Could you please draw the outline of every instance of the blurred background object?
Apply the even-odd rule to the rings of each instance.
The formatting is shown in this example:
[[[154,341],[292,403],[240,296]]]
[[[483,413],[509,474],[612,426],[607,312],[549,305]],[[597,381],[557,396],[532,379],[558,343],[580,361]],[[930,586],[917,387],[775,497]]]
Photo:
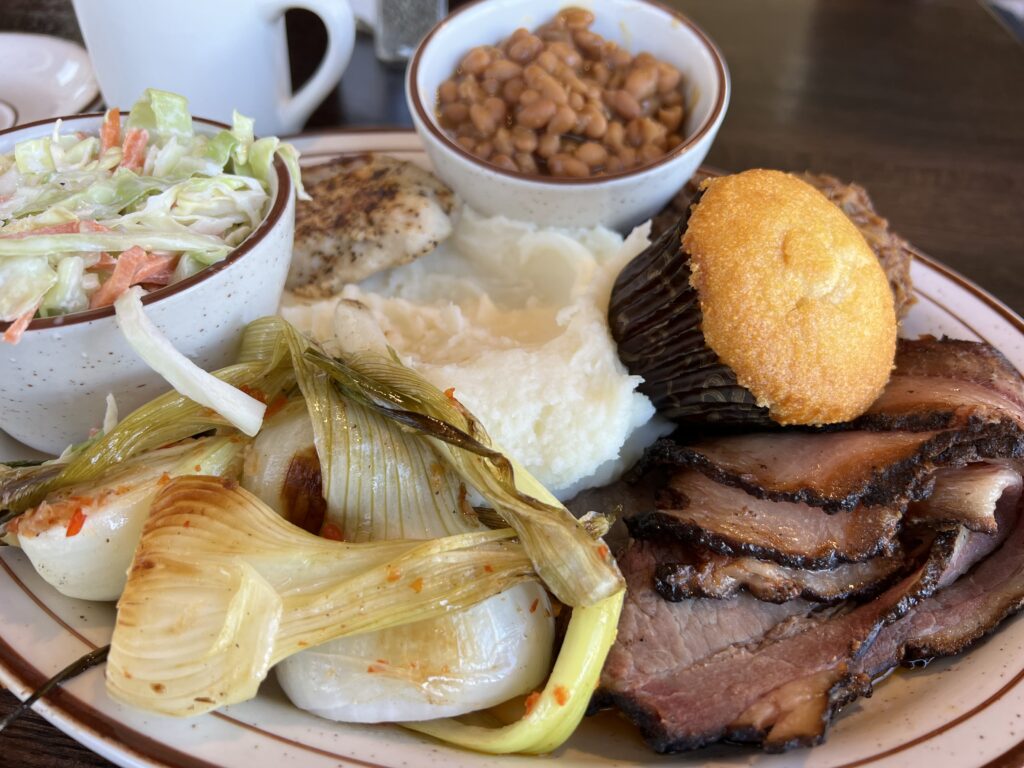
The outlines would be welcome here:
[[[1020,40],[1024,41],[1024,0],[989,0],[991,6],[997,14],[1017,36]]]
[[[408,60],[420,42],[435,24],[447,14],[447,0],[376,0],[375,50],[377,58],[383,62],[401,64]]]

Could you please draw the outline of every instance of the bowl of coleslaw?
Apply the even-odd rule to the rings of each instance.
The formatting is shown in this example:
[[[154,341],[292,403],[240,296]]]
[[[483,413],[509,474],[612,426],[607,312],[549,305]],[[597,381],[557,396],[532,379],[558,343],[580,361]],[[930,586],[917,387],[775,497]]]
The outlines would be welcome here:
[[[119,328],[113,302],[132,285],[144,288],[145,314],[181,352],[207,371],[222,367],[235,358],[240,329],[253,319],[276,312],[291,257],[298,172],[296,152],[273,137],[255,139],[252,121],[238,114],[231,126],[191,117],[184,97],[150,89],[124,116],[117,110],[37,122],[0,132],[0,429],[37,450],[56,454],[110,420],[108,394],[123,415],[170,387],[135,354]]]

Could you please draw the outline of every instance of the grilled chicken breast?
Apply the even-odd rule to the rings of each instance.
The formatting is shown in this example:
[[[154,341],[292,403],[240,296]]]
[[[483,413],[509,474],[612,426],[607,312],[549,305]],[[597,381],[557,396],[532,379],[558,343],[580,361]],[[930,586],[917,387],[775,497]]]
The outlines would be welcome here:
[[[366,155],[355,158],[344,158],[303,170],[303,178],[312,201],[299,203],[297,210],[294,249],[287,287],[299,295],[316,298],[331,296],[339,291],[344,284],[359,281],[381,270],[410,262],[430,251],[450,235],[452,228],[449,216],[455,204],[455,195],[430,173],[409,162],[381,155]]]

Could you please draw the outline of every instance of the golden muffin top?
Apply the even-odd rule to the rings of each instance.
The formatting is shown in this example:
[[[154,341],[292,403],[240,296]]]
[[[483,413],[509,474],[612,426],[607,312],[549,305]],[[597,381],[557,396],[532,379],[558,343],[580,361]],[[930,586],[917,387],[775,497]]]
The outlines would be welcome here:
[[[710,179],[702,184],[703,195],[694,207],[682,243],[691,260],[691,284],[699,294],[705,341],[779,424],[826,424],[851,420],[865,411],[884,389],[894,363],[897,324],[892,293],[877,257],[852,222],[818,190],[790,174],[769,170],[751,170],[739,174]]]

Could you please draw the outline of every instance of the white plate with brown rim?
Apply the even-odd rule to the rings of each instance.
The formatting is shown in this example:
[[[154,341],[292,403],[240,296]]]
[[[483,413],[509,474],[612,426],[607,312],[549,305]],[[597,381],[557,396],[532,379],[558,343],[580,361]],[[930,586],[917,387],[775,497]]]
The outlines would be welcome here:
[[[105,693],[102,668],[91,669],[36,706],[37,711],[66,733],[121,766],[147,766],[257,768],[351,766],[442,766],[446,768],[509,768],[553,760],[568,766],[734,766],[830,768],[921,766],[936,768],[1001,768],[1024,763],[1024,619],[1016,618],[960,656],[934,662],[924,670],[899,671],[877,687],[873,696],[847,707],[837,718],[823,746],[779,755],[767,755],[749,748],[722,746],[670,757],[650,753],[630,725],[610,712],[585,720],[568,744],[548,758],[492,757],[450,748],[392,726],[350,726],[324,721],[292,707],[271,678],[261,689],[257,699],[190,720],[171,719],[133,710],[110,700]],[[0,681],[22,698],[70,661],[109,641],[114,618],[113,606],[67,599],[42,582],[19,551],[0,550]],[[1004,353],[1019,370],[1024,370],[1024,321],[996,299],[947,268],[920,254],[911,267],[917,301],[904,324],[904,335],[926,333],[988,342]],[[310,133],[292,139],[310,164],[342,155],[381,152],[427,165],[418,136],[406,130]],[[0,459],[21,458],[17,445],[0,439]]]

